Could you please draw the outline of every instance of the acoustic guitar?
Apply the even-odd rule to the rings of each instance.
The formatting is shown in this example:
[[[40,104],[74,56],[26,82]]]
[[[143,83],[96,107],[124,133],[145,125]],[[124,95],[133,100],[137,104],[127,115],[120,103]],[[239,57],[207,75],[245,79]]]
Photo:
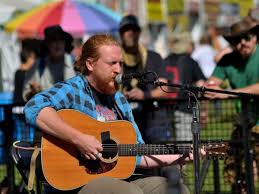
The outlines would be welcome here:
[[[59,190],[70,190],[78,188],[86,184],[90,181],[98,178],[102,176],[106,176],[121,179],[125,179],[131,176],[136,168],[136,155],[148,155],[171,154],[184,153],[190,150],[191,146],[178,146],[174,144],[159,145],[157,144],[136,144],[136,134],[132,124],[127,121],[121,120],[105,122],[101,122],[94,119],[81,112],[69,109],[66,109],[58,111],[59,116],[68,124],[83,133],[95,136],[102,143],[103,147],[102,157],[98,160],[88,160],[81,156],[79,152],[75,146],[47,134],[43,134],[41,148],[42,160],[42,167],[43,173],[48,183],[55,188]],[[226,144],[211,144],[203,146],[208,155],[215,154],[226,154]]]

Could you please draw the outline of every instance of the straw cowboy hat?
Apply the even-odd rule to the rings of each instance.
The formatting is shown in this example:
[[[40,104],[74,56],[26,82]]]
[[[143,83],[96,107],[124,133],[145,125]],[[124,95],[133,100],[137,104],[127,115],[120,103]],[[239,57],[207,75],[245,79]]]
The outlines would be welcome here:
[[[231,44],[235,43],[234,42],[242,37],[248,33],[254,34],[258,36],[256,37],[259,37],[259,25],[258,25],[254,22],[248,17],[246,17],[244,18],[238,22],[234,23],[230,28],[228,33],[224,35],[224,38]]]

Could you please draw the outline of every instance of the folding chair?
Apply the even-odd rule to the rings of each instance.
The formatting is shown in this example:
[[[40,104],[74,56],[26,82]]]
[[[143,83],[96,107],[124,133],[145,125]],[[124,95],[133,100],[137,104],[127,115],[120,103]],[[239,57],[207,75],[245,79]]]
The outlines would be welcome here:
[[[30,167],[31,159],[34,149],[33,150],[33,146],[30,142],[26,142],[18,141],[20,142],[15,142],[11,148],[11,154],[15,164],[22,178],[22,181],[19,187],[19,193],[23,193],[21,192],[24,191],[27,184],[28,184],[30,171]],[[40,183],[37,177],[36,178],[36,188],[37,194],[40,194],[41,192]],[[33,188],[30,192],[31,194],[35,194],[35,190],[34,192]]]

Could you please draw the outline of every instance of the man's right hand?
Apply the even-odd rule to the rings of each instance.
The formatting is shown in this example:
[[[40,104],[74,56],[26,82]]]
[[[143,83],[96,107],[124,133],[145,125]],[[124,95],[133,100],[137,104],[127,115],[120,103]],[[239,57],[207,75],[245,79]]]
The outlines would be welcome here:
[[[101,157],[101,153],[103,150],[102,144],[101,144],[99,140],[97,140],[95,136],[89,135],[83,134],[85,135],[80,136],[78,140],[77,141],[76,145],[82,156],[83,155],[86,159],[90,159],[95,160]]]

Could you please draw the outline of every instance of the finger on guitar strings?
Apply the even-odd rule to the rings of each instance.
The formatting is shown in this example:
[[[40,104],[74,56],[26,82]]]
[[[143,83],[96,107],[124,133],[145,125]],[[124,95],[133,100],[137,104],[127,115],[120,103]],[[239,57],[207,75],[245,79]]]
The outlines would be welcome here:
[[[99,159],[97,157],[97,154],[89,153],[88,152],[87,156],[91,157],[88,159],[93,160]]]

